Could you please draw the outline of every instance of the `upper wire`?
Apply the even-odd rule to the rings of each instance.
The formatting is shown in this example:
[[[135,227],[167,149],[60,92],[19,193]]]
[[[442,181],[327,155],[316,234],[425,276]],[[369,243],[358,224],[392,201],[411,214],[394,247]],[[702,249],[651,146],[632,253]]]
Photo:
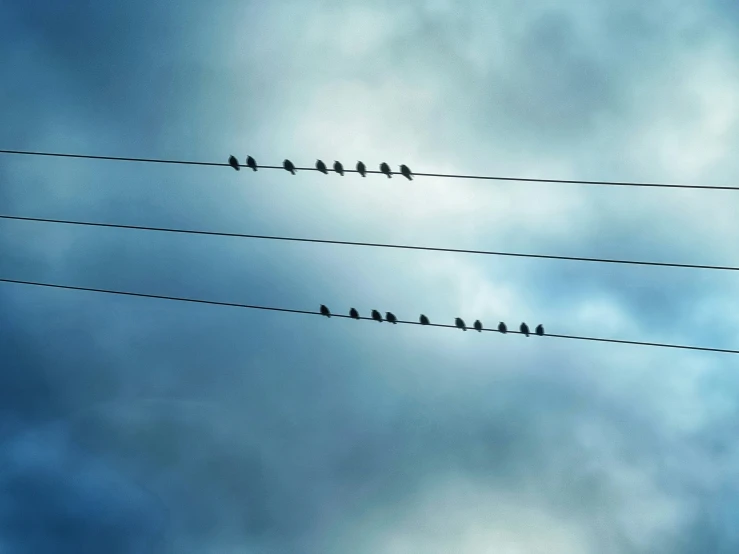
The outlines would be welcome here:
[[[413,171],[413,176],[462,179],[542,183],[563,184],[575,184],[605,186],[665,188],[680,189],[689,189],[739,191],[739,186],[696,185],[688,184],[646,182],[612,181],[536,178],[508,176],[474,175],[431,173],[417,172]],[[229,163],[150,158],[141,158],[46,152],[2,149],[0,154],[6,154],[39,156],[133,162],[203,166],[229,167]],[[283,165],[258,165],[259,169],[285,170]],[[315,167],[295,167],[295,171],[321,171]],[[363,173],[374,174],[383,174],[383,171],[366,169]],[[343,169],[344,173],[360,173],[354,169]],[[400,172],[391,172],[389,174],[400,175]]]

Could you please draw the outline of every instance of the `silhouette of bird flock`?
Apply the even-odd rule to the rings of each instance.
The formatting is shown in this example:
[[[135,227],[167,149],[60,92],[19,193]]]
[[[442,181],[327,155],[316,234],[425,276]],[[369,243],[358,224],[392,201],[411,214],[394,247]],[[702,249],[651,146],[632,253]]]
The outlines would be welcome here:
[[[384,321],[395,324],[398,323],[397,317],[391,312],[386,312],[385,317],[377,310],[373,309],[371,312],[371,319],[380,322]],[[462,318],[456,317],[454,323],[456,327],[466,332],[468,328]],[[519,328],[519,332],[527,337],[531,335],[530,329],[524,321]],[[330,319],[332,314],[330,310],[327,306],[322,304],[320,307],[320,314]],[[472,328],[479,332],[486,330],[493,330],[484,328],[482,323],[478,318],[474,323]],[[358,309],[352,308],[349,311],[349,317],[357,320],[361,319]],[[418,321],[422,325],[430,325],[431,323],[427,315],[421,314]],[[507,325],[501,321],[497,327],[497,331],[503,334],[508,333]],[[538,336],[543,336],[545,333],[543,325],[540,324],[535,327],[534,333]]]
[[[409,180],[413,180],[413,173],[407,165],[401,164],[398,171],[394,174],[400,174]],[[315,162],[315,169],[320,172],[327,175],[329,170],[325,162],[319,159]],[[294,176],[296,173],[296,169],[294,164],[288,159],[283,160],[283,168]],[[386,162],[382,162],[379,167],[380,172],[390,178],[392,177],[393,173],[390,167]],[[333,167],[333,171],[341,176],[345,176],[345,170],[343,164],[338,161],[334,161]],[[238,172],[242,166],[239,161],[235,156],[231,155],[228,160],[229,165]],[[251,168],[255,172],[259,169],[255,159],[251,156],[247,156],[245,167]],[[362,161],[358,161],[356,165],[356,170],[362,177],[366,177],[367,171],[367,167]]]
[[[391,312],[386,312],[384,318],[378,310],[371,310],[371,319],[380,322],[385,321],[394,324],[398,323],[397,317]],[[407,165],[400,164],[398,173],[410,180],[413,180],[413,173]],[[327,175],[330,171],[323,160],[317,159],[315,163],[315,170]],[[388,163],[382,162],[379,167],[380,172],[390,178],[394,175]],[[296,175],[296,168],[292,161],[286,158],[283,162],[283,168],[292,174]],[[344,177],[345,171],[343,164],[337,160],[333,162],[333,171],[339,175]],[[257,172],[258,166],[253,156],[247,156],[245,166]],[[230,155],[228,162],[231,167],[237,171],[242,167],[236,156]],[[356,163],[356,170],[362,177],[366,177],[367,167],[361,160]],[[456,317],[454,323],[456,327],[466,332],[468,328],[462,318]],[[521,334],[529,337],[531,333],[527,323],[521,323],[519,329]],[[333,314],[326,305],[320,305],[320,314],[328,318]],[[471,328],[479,332],[485,330],[481,321],[477,319]],[[359,313],[354,307],[349,310],[349,317],[357,320],[361,319]],[[422,313],[419,318],[420,325],[430,325],[430,319]],[[508,332],[507,326],[503,321],[498,324],[497,331],[504,334]],[[536,335],[543,336],[545,330],[540,323],[535,329]]]

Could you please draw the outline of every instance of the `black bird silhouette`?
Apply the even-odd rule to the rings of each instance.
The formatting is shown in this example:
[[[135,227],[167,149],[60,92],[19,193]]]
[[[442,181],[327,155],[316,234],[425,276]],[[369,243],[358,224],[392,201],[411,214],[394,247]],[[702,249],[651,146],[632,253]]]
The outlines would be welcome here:
[[[295,175],[295,167],[293,163],[289,160],[285,159],[283,163],[283,165],[284,169],[288,171],[293,175]]]
[[[362,177],[366,177],[366,167],[364,163],[360,161],[358,161],[356,167],[356,168],[358,172]]]
[[[505,323],[504,322],[500,322],[498,326],[498,330],[499,332],[504,334],[507,333],[507,327]]]
[[[411,171],[408,166],[407,166],[403,164],[400,167],[401,174],[409,180],[413,180]]]
[[[330,311],[327,306],[323,305],[320,306],[320,311],[321,315],[328,317],[331,317],[331,315]]]
[[[229,158],[228,162],[231,167],[238,171],[240,170],[239,162],[238,162],[237,158],[232,155]]]
[[[482,328],[482,324],[480,320],[476,320],[474,323],[474,328],[479,332],[481,332]]]
[[[421,313],[419,320],[419,322],[423,325],[429,325],[430,323],[428,317],[422,314]]]
[[[395,315],[391,312],[386,312],[386,321],[391,322],[389,323],[397,324],[397,319]]]
[[[467,330],[466,326],[464,322],[461,318],[457,317],[455,320],[455,323],[456,327],[461,329],[465,331]]]
[[[383,320],[382,316],[379,311],[375,310],[372,310],[371,315],[372,319],[379,322],[382,322]]]
[[[526,323],[522,323],[520,326],[520,331],[528,337],[529,337],[530,333],[529,329]]]
[[[247,167],[251,168],[253,171],[257,171],[257,165],[255,159],[251,156],[247,156]]]
[[[391,178],[391,171],[389,166],[387,163],[383,162],[382,164],[381,162],[380,168],[381,172],[385,174],[388,178]]]
[[[358,311],[354,308],[351,308],[349,314],[351,318],[358,319],[360,318]]]
[[[342,176],[344,176],[344,171],[343,166],[339,161],[335,161],[333,167],[334,171]]]
[[[544,330],[543,325],[539,324],[536,328],[535,331],[538,336],[543,336],[544,334]]]
[[[327,168],[325,164],[322,160],[318,159],[315,165],[317,170],[325,174],[327,174]]]

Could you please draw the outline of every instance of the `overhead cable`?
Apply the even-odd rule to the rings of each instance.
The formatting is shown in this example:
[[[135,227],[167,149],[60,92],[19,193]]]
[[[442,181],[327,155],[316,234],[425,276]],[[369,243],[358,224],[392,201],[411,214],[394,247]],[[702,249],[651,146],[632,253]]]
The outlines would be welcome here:
[[[305,310],[256,305],[183,297],[168,296],[116,290],[75,286],[4,278],[0,278],[0,282],[33,286],[116,295],[202,304],[300,314],[323,316],[322,311]],[[614,339],[571,335],[553,334],[548,332],[542,336],[556,338],[645,346],[733,354],[739,354],[739,350],[724,349],[685,345]],[[419,325],[448,328],[452,329],[459,328],[458,324],[444,324],[425,322],[400,320],[395,317],[393,323],[411,325]],[[339,314],[332,314],[332,317],[371,321],[377,318]],[[506,334],[519,334],[526,335],[526,332],[509,330]],[[501,333],[496,329],[480,328],[481,331]]]
[[[423,246],[334,240],[249,234],[162,227],[145,226],[46,218],[18,216],[0,214],[0,219],[17,221],[36,222],[103,228],[108,228],[206,236],[241,238],[267,240],[324,244],[411,250],[512,257],[620,264],[690,269],[696,269],[730,271],[739,271],[739,267],[645,261],[536,254],[517,253],[509,252]]]
[[[726,186],[624,181],[607,181],[541,178],[506,176],[451,174],[414,172],[413,176],[460,179],[563,184],[575,184],[605,186],[636,187],[651,187],[662,188],[739,191],[739,186]],[[195,166],[234,167],[231,163],[151,158],[142,158],[47,152],[1,149],[0,154],[6,154],[84,159],[149,163],[190,165]],[[285,165],[259,165],[258,169],[287,170],[293,174],[297,171],[322,171],[315,167],[297,167],[288,160],[284,160],[290,164],[290,169]],[[393,174],[403,174],[403,170],[396,172],[364,169],[364,163],[357,169],[342,169],[341,173],[382,174],[389,176]]]

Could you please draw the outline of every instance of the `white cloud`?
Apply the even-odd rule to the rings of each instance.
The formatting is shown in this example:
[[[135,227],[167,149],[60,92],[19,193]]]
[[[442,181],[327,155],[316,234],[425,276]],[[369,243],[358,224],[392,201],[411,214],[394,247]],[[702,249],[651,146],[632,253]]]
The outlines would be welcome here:
[[[485,554],[489,553],[514,554],[574,554],[590,552],[586,534],[564,518],[559,517],[514,495],[492,489],[484,483],[464,478],[439,477],[436,483],[430,485],[401,507],[384,507],[375,513],[371,513],[344,532],[337,544],[329,547],[329,552],[342,552],[351,546],[351,551],[365,553],[382,551],[391,554],[407,554],[425,552],[430,554],[454,552],[461,554]]]

